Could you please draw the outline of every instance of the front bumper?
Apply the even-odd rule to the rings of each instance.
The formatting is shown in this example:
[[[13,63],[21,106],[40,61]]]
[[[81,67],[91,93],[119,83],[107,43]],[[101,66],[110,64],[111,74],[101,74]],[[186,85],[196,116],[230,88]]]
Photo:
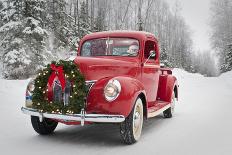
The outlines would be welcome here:
[[[83,126],[85,121],[90,122],[95,122],[112,123],[120,123],[124,121],[125,119],[126,118],[122,115],[116,115],[98,114],[85,114],[87,113],[83,110],[82,109],[81,114],[65,114],[67,115],[61,114],[57,114],[45,113],[41,113],[37,110],[30,108],[28,108],[22,107],[21,110],[24,114],[29,114],[27,115],[35,116],[39,117],[42,122],[43,118],[47,118],[60,120],[69,121],[80,121],[82,126]]]

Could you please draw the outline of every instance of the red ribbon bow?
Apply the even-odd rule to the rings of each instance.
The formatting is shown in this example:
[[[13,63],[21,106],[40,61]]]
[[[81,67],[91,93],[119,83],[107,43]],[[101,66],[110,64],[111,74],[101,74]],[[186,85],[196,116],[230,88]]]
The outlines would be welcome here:
[[[64,91],[66,84],[65,77],[64,73],[63,66],[56,66],[55,64],[51,64],[50,67],[53,71],[50,76],[48,80],[48,86],[51,88],[53,84],[55,78],[57,77],[60,82],[62,89],[62,91]]]

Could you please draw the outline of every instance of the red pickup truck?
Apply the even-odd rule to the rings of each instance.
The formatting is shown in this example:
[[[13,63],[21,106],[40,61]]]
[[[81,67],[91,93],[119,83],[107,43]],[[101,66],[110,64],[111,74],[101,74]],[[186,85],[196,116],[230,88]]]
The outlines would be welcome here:
[[[126,144],[132,144],[139,140],[143,125],[143,120],[156,116],[162,113],[165,118],[171,118],[173,114],[175,103],[178,98],[178,86],[176,78],[172,74],[171,70],[160,65],[160,57],[159,46],[156,38],[151,34],[146,32],[130,31],[113,31],[111,32],[100,32],[87,35],[81,40],[77,55],[74,61],[79,67],[80,72],[84,75],[88,88],[88,92],[86,98],[86,107],[78,114],[72,114],[66,115],[62,114],[44,113],[35,109],[26,107],[22,107],[22,112],[31,115],[31,120],[33,128],[40,134],[49,134],[53,132],[59,122],[69,125],[74,125],[79,124],[83,125],[86,123],[111,123],[120,124],[120,133],[123,140]]]

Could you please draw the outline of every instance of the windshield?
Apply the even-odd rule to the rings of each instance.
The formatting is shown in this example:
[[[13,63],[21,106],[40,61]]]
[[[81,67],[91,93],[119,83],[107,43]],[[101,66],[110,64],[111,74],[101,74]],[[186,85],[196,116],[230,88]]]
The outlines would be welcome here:
[[[138,54],[139,48],[139,44],[138,40],[134,39],[126,38],[100,38],[102,39],[97,39],[89,40],[85,42],[84,43],[81,50],[81,56],[133,56],[131,57],[139,55]]]

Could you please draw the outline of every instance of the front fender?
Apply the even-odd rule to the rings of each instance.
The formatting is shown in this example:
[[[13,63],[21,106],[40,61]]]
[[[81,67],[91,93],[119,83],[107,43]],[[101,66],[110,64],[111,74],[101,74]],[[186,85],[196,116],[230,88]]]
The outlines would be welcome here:
[[[126,118],[130,113],[139,94],[142,93],[146,96],[146,94],[144,90],[144,88],[141,82],[135,79],[130,77],[119,76],[117,77],[110,78],[110,77],[99,80],[94,84],[89,93],[87,100],[87,113],[109,114],[117,114],[124,115]],[[121,86],[121,91],[119,95],[115,101],[110,102],[105,99],[104,93],[104,89],[106,85],[110,79],[116,79],[120,82]]]

